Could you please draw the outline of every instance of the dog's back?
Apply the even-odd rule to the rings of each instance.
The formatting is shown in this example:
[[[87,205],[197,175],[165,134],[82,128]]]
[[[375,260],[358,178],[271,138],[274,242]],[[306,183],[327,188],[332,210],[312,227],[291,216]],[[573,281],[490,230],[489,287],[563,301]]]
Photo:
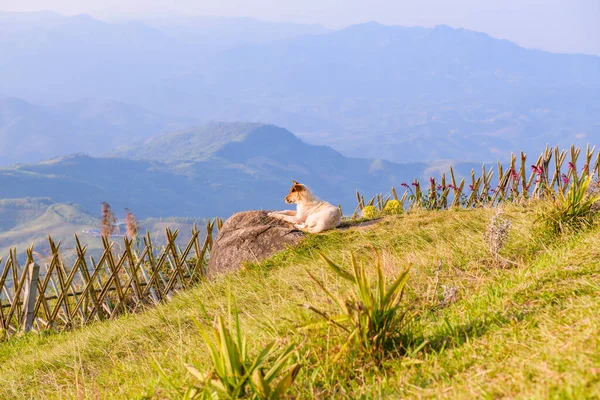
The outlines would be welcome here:
[[[336,207],[325,201],[321,201],[319,205],[311,212],[308,215],[305,222],[306,228],[310,233],[316,233],[335,228],[341,224],[341,213],[338,207]]]

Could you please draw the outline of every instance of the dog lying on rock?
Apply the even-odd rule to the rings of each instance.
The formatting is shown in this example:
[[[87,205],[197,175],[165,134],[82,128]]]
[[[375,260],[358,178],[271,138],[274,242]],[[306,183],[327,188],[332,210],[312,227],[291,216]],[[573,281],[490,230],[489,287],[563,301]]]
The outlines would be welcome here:
[[[295,203],[297,206],[297,211],[288,210],[273,212],[267,214],[271,217],[286,221],[292,223],[299,230],[310,233],[317,233],[334,228],[340,225],[341,221],[341,213],[339,209],[331,204],[316,197],[309,188],[304,185],[294,181],[289,193],[285,198],[285,202],[289,204]]]

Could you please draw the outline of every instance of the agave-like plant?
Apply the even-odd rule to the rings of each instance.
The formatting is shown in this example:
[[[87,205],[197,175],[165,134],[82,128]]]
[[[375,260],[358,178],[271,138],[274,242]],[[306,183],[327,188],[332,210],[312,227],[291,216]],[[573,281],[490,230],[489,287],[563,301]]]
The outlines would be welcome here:
[[[351,342],[357,341],[362,349],[366,352],[373,355],[381,355],[388,341],[393,337],[406,315],[407,310],[400,305],[409,274],[409,268],[405,269],[388,287],[378,253],[376,260],[377,281],[373,285],[366,272],[364,262],[358,263],[353,253],[351,253],[352,273],[346,271],[324,255],[319,255],[336,274],[352,283],[354,288],[353,296],[344,301],[328,291],[323,283],[308,271],[311,277],[334,303],[338,305],[342,312],[339,316],[330,317],[325,313],[312,307],[308,308],[324,317],[328,322],[343,329],[349,333],[346,343],[335,358],[338,359]]]
[[[581,178],[574,180],[565,193],[563,189],[559,188],[558,193],[549,200],[545,202],[539,210],[539,217],[546,226],[554,233],[562,233],[568,230],[576,230],[590,226],[593,222],[596,213],[594,209],[594,204],[600,200],[600,198],[589,194],[589,190],[593,177],[592,175],[582,175]]]
[[[289,360],[294,353],[295,345],[290,345],[278,354],[274,340],[262,349],[257,356],[251,357],[246,338],[241,330],[238,314],[236,310],[233,332],[226,325],[223,318],[219,315],[216,322],[216,327],[213,328],[214,340],[210,340],[202,330],[214,367],[207,373],[202,372],[192,365],[186,364],[187,371],[201,383],[197,385],[190,385],[182,397],[185,399],[257,399],[274,400],[283,398],[288,389],[292,386],[302,365],[297,363],[287,367]],[[275,362],[269,367],[265,367],[267,361],[276,357]]]

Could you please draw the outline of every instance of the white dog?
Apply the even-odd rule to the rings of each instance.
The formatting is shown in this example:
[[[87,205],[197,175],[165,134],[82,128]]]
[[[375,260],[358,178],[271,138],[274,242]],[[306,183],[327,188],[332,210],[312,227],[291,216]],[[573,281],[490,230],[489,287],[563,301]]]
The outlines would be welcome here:
[[[297,205],[297,211],[289,210],[268,213],[269,216],[292,223],[296,228],[309,233],[317,233],[340,226],[341,220],[341,213],[339,209],[331,204],[316,197],[306,186],[293,180],[293,185],[289,193],[285,198],[285,202],[289,204],[294,203]]]

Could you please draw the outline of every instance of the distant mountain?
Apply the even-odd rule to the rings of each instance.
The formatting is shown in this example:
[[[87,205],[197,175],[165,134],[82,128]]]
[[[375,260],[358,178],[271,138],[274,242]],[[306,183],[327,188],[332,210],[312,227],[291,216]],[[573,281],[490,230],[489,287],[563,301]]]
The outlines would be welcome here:
[[[107,154],[116,157],[174,162],[186,160],[203,161],[210,159],[221,160],[225,159],[232,162],[247,161],[241,154],[247,154],[254,157],[267,155],[280,162],[290,162],[296,159],[308,164],[321,162],[314,157],[319,157],[328,162],[339,158],[340,154],[328,148],[320,146],[310,146],[297,139],[293,134],[285,129],[276,126],[256,123],[241,123],[209,123],[193,129],[178,131],[150,138],[143,142],[127,146],[122,146]],[[324,154],[320,152],[325,150]]]
[[[180,56],[185,52],[185,48],[160,31],[140,23],[107,24],[86,15],[62,16],[52,13],[0,13],[0,91],[35,103],[50,104],[80,100],[84,98],[119,99],[112,95],[139,86],[139,82],[151,83],[168,79],[174,71],[184,69],[188,59]]]
[[[523,151],[529,154],[538,154],[548,144],[565,148],[573,144],[582,148],[589,144],[600,145],[600,120],[594,116],[600,114],[600,87],[577,87],[575,88],[537,89],[530,93],[518,91],[511,93],[496,92],[497,98],[484,101],[478,98],[456,101],[449,101],[400,111],[387,117],[402,121],[401,127],[390,124],[371,130],[366,134],[349,132],[339,135],[315,133],[306,133],[300,136],[308,142],[326,144],[350,156],[367,156],[406,162],[418,160],[428,161],[447,158],[453,159],[486,161],[493,162],[498,159],[507,160],[511,152]],[[387,120],[382,111],[382,124]]]
[[[116,211],[129,206],[141,219],[150,216],[229,216],[232,212],[250,209],[277,209],[286,207],[283,199],[293,179],[306,183],[321,197],[340,204],[350,213],[355,205],[355,190],[370,194],[389,191],[390,187],[423,175],[429,166],[425,164],[395,164],[381,160],[357,159],[347,158],[328,147],[308,145],[286,130],[275,126],[254,124],[214,124],[191,132],[169,134],[136,147],[115,153],[137,159],[111,158],[96,158],[85,156],[71,156],[29,165],[21,165],[0,169],[0,183],[3,198],[48,197],[59,203],[70,201],[81,205],[90,212],[96,212],[101,201],[108,201]],[[212,139],[203,137],[207,132],[213,132]]]
[[[44,214],[47,209],[52,203],[51,199],[47,198],[28,198],[26,199],[0,199],[0,231],[7,231],[14,228],[19,225],[26,223],[39,217]]]
[[[147,25],[160,30],[168,35],[190,43],[190,45],[197,45],[210,46],[214,48],[253,43],[267,43],[289,39],[303,35],[325,34],[329,31],[322,26],[313,24],[299,24],[283,22],[273,22],[261,21],[249,18],[200,16],[156,16],[143,18],[142,21]]]
[[[600,125],[597,117],[600,104],[600,57],[593,56],[554,54],[524,49],[508,41],[498,40],[481,33],[441,26],[430,29],[391,27],[370,23],[319,36],[307,36],[273,44],[241,46],[219,54],[209,64],[212,68],[199,70],[197,76],[186,76],[187,88],[206,91],[250,103],[280,107],[284,110],[333,121],[339,126],[333,131],[326,129],[298,130],[300,136],[313,143],[328,144],[348,155],[378,157],[396,161],[433,160],[439,158],[460,158],[470,160],[494,160],[500,155],[519,150],[537,151],[548,142],[560,144],[595,142],[600,138]],[[245,60],[241,66],[234,62],[241,59]]]
[[[256,123],[211,123],[188,130],[174,132],[150,138],[143,142],[127,146],[122,146],[109,153],[110,156],[124,158],[169,161],[194,160],[206,160],[225,146],[233,142],[241,142],[246,140],[250,134],[263,130],[279,131],[284,136],[289,136],[289,132],[277,127],[264,125]]]
[[[90,100],[59,104],[45,107],[34,105],[16,98],[0,97],[0,165],[8,165],[19,162],[23,163],[32,162],[76,152],[83,152],[95,155],[99,155],[117,146],[136,142],[155,134],[197,124],[192,118],[171,117],[152,112],[139,107],[111,101],[98,101]]]
[[[384,26],[373,22],[327,33],[307,26],[294,27],[252,22],[247,38],[238,37],[246,21],[207,22],[161,18],[154,22],[105,23],[86,16],[0,14],[0,91],[37,104],[50,104],[94,98],[134,104],[158,113],[207,120],[271,123],[288,127],[309,143],[331,145],[346,155],[388,159],[394,161],[429,161],[441,158],[493,161],[499,156],[523,149],[534,152],[546,144],[597,143],[599,138],[600,82],[600,57],[551,53],[525,49],[505,40],[499,40],[482,33],[442,26],[431,28]],[[224,37],[222,45],[211,44],[213,37]],[[267,40],[265,32],[271,32],[273,40]]]
[[[237,98],[244,94],[250,100],[260,93],[283,94],[287,97],[306,96],[334,96],[338,98],[360,98],[408,100],[420,103],[424,101],[460,99],[485,94],[492,90],[507,88],[544,87],[555,87],[563,85],[600,85],[600,56],[555,54],[521,48],[511,42],[495,39],[486,34],[443,26],[432,28],[410,28],[369,23],[349,27],[343,30],[317,36],[305,36],[271,44],[239,46],[218,54],[203,68],[198,68],[198,73],[211,74],[195,81],[216,89],[220,95]],[[235,60],[245,60],[240,66]],[[186,81],[194,81],[189,76]]]
[[[73,234],[77,233],[84,229],[92,229],[97,227],[97,221],[80,207],[72,204],[52,204],[42,208],[33,206],[33,210],[37,214],[10,229],[0,231],[0,257],[5,258],[8,254],[8,250],[13,247],[17,247],[21,258],[26,250],[33,243],[37,244],[35,250],[43,254],[48,249],[47,236],[50,232],[57,240],[64,239],[63,248],[69,253],[74,253],[74,241]],[[12,208],[7,201],[1,201],[0,206],[0,223],[4,222],[2,216]],[[18,200],[21,210],[26,209],[23,203],[27,202],[27,199]],[[100,248],[101,244],[97,239],[90,247]],[[16,203],[17,199],[9,202]]]
[[[64,16],[51,12],[27,13],[0,13],[0,83],[0,91],[35,103],[50,104],[61,102],[77,101],[83,98],[113,99],[127,103],[130,98],[144,99],[155,92],[170,92],[180,90],[172,82],[193,72],[206,61],[208,56],[230,44],[265,42],[294,37],[301,34],[327,32],[324,28],[311,25],[280,24],[243,19],[223,19],[171,17],[164,17],[151,19],[159,29],[140,21],[128,21],[120,23],[107,23],[86,15]],[[184,90],[185,95],[190,96],[196,101],[207,93]],[[164,106],[175,99],[171,97],[153,111],[164,112]]]
[[[47,237],[49,233],[58,244],[60,240],[63,257],[67,257],[69,262],[76,255],[74,234],[78,235],[87,247],[87,255],[98,257],[103,247],[98,233],[100,224],[100,210],[99,206],[92,214],[79,206],[71,203],[66,204],[54,203],[45,198],[26,198],[22,199],[0,199],[0,258],[5,259],[8,255],[10,248],[17,247],[19,260],[24,263],[25,251],[31,244],[35,244],[34,249],[44,258],[48,256],[49,252]],[[155,243],[160,246],[165,242],[165,228],[180,229],[180,233],[178,237],[182,243],[190,238],[193,224],[197,224],[199,229],[203,229],[205,221],[201,219],[185,218],[176,218],[160,219],[154,218],[140,221],[140,234],[150,232]],[[124,234],[125,227],[120,223],[117,228],[117,234]],[[117,216],[123,218],[124,214],[118,210]]]

